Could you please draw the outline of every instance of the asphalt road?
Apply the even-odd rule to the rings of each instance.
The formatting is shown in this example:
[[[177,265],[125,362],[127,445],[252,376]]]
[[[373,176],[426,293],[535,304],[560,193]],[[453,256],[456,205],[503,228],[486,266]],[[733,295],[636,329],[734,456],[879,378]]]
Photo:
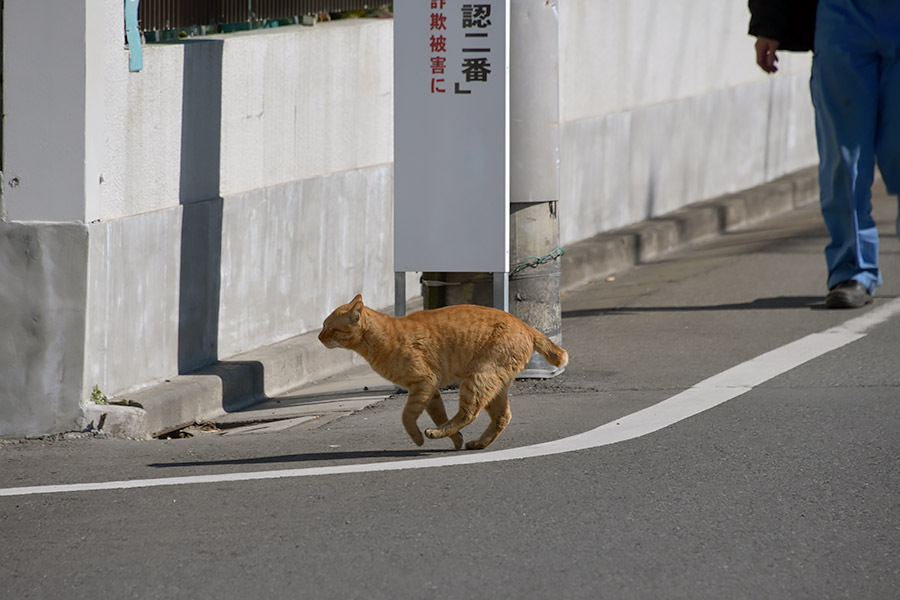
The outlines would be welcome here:
[[[191,481],[176,486],[147,482],[145,487],[0,495],[0,596],[7,598],[475,598],[814,598],[891,599],[900,597],[900,310],[878,318],[900,303],[900,244],[895,235],[896,201],[877,198],[885,283],[872,307],[852,312],[822,309],[825,234],[815,207],[564,294],[564,344],[572,358],[565,374],[551,381],[518,383],[512,393],[513,421],[487,452],[454,453],[448,440],[428,441],[420,450],[405,436],[398,417],[404,399],[397,396],[340,419],[305,423],[279,432],[240,436],[200,435],[192,438],[138,442],[112,439],[44,440],[0,443],[0,489],[132,480],[172,481],[172,477],[264,473],[265,479]],[[740,364],[749,372],[772,371],[711,408],[627,441],[500,461],[497,456],[586,432],[685,393]],[[875,324],[830,350],[814,341],[771,356],[765,354],[826,330],[839,337],[845,323],[871,314]],[[437,467],[427,460],[477,455],[485,462]],[[404,469],[341,473],[350,465],[393,465],[402,460]],[[463,435],[475,438],[485,423],[481,418]],[[748,362],[762,355],[780,359]]]

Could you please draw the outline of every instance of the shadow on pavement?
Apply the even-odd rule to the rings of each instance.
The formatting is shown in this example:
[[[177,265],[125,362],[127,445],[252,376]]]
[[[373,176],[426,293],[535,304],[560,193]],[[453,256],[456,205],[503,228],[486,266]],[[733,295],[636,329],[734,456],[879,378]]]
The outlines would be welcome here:
[[[435,449],[431,450],[368,451],[336,452],[308,453],[223,460],[164,463],[151,463],[146,466],[156,468],[175,468],[238,465],[252,465],[297,462],[308,462],[388,458],[412,458],[443,454],[459,451],[448,449]]]
[[[619,307],[562,311],[562,319],[613,314],[649,313],[654,312],[688,312],[711,311],[748,310],[795,309],[799,308],[824,309],[824,296],[804,297],[783,297],[761,298],[745,303],[714,305],[686,306],[632,307]]]

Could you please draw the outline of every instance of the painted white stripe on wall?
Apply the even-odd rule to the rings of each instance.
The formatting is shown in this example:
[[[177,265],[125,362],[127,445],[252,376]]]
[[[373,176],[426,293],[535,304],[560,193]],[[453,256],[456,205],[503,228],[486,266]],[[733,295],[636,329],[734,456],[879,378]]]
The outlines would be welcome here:
[[[246,481],[453,466],[530,458],[594,448],[634,439],[652,433],[738,397],[767,381],[812,360],[860,339],[871,329],[900,313],[900,299],[896,299],[858,317],[822,332],[813,334],[766,353],[709,378],[688,389],[657,404],[586,432],[550,442],[505,450],[474,453],[461,453],[434,458],[307,468],[122,481],[25,487],[0,489],[0,496],[60,493]]]

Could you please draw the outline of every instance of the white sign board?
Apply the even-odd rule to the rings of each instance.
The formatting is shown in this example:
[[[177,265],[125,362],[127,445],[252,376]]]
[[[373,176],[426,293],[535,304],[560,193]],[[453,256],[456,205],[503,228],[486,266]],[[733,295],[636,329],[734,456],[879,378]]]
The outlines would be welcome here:
[[[481,272],[509,272],[509,83],[509,0],[394,0],[394,178],[394,271]]]

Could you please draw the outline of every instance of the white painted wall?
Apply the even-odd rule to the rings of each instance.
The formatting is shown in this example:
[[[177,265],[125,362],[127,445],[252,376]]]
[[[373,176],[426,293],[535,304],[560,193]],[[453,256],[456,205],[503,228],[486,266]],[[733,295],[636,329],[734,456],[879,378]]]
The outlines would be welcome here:
[[[810,55],[781,53],[780,74],[770,78],[755,65],[754,39],[746,34],[749,17],[746,3],[733,0],[568,0],[559,3],[560,28],[561,196],[561,240],[569,243],[676,209],[689,203],[747,188],[816,163],[813,111],[808,90]]]
[[[746,2],[738,0],[587,0],[565,0],[560,3],[562,121],[569,121],[667,103],[762,80],[766,77],[755,64],[752,38],[746,34],[749,18]],[[808,60],[795,60],[785,53],[780,63],[783,70],[796,71],[808,67]]]
[[[123,42],[124,3],[119,0],[106,0],[106,13],[103,37],[105,51],[103,57],[104,91],[104,141],[102,202],[96,218],[108,220],[173,207],[179,205],[183,50],[179,45],[144,45],[143,71],[131,74],[128,67],[129,53]]]
[[[392,22],[378,20],[325,22],[312,28],[292,27],[226,37],[223,79],[221,192],[226,196],[250,190],[368,166],[389,163],[393,160],[392,71]]]
[[[223,36],[206,36],[193,44],[222,44],[221,82],[213,82],[221,88],[221,136],[218,190],[193,186],[188,201],[200,201],[332,173],[393,162],[392,69],[392,21],[368,20],[324,23],[311,28],[292,27]],[[128,74],[126,53],[121,47],[107,53],[106,145],[104,198],[100,218],[107,220],[179,205],[181,181],[192,176],[181,172],[184,57],[184,44],[153,44],[144,47],[144,71]]]

